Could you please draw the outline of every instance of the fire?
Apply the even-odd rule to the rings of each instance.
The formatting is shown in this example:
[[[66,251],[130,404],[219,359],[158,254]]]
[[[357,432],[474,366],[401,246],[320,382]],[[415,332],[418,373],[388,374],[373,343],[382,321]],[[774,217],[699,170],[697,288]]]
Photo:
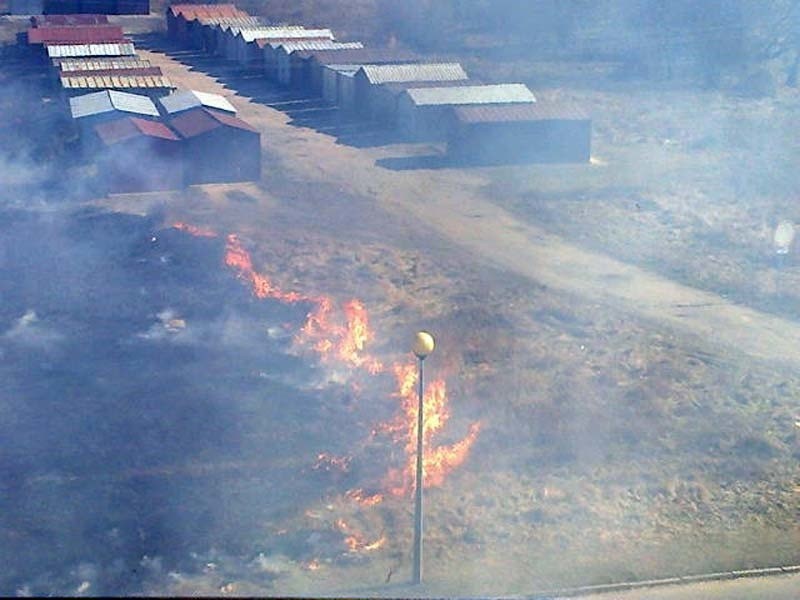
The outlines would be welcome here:
[[[384,498],[383,494],[378,493],[374,494],[367,494],[361,487],[356,489],[349,490],[344,494],[347,498],[352,500],[363,507],[367,507],[374,506],[382,502]]]
[[[369,326],[368,315],[363,303],[356,299],[352,299],[343,306],[344,324],[335,321],[337,315],[331,299],[323,296],[315,299],[316,308],[307,315],[306,321],[296,339],[298,345],[313,348],[325,361],[338,360],[352,367],[363,367],[372,374],[380,372],[383,368],[380,362],[364,353],[365,345],[375,337]]]
[[[368,552],[376,550],[384,546],[386,542],[386,537],[382,532],[378,539],[369,543],[364,536],[358,532],[353,531],[351,527],[343,519],[339,518],[334,523],[335,528],[344,535],[344,542],[347,547],[349,552],[353,553],[360,552]]]
[[[338,310],[330,297],[283,291],[266,276],[256,271],[251,256],[235,233],[226,236],[225,264],[235,272],[238,278],[248,284],[254,296],[260,299],[271,299],[290,304],[305,302],[311,305],[304,324],[294,339],[296,347],[317,353],[323,361],[336,361],[353,368],[361,368],[374,375],[385,371],[384,364],[366,353],[365,349],[374,338],[374,332],[370,329],[367,309],[359,299],[351,299]],[[433,437],[444,428],[450,418],[446,386],[444,380],[435,380],[427,386],[423,404],[423,486],[441,486],[448,473],[464,462],[480,431],[480,422],[473,423],[464,438],[452,445],[432,446]],[[373,433],[387,433],[396,441],[403,444],[405,455],[404,467],[390,471],[384,481],[389,492],[395,495],[409,494],[414,488],[417,435],[417,370],[414,364],[397,363],[391,366],[397,385],[395,396],[400,399],[400,415],[389,422],[378,425]],[[313,466],[314,470],[347,472],[350,467],[350,457],[338,457],[322,452]],[[346,496],[362,506],[373,506],[383,501],[383,494],[366,494],[361,488],[347,492]],[[383,545],[385,538],[369,543],[351,533],[346,539],[353,552],[374,549]],[[176,222],[173,227],[195,236],[217,237],[213,230]],[[344,532],[347,526],[343,521],[338,527]]]
[[[303,564],[303,568],[310,571],[315,571],[320,570],[321,566],[320,562],[316,559],[313,559]]]
[[[295,303],[310,299],[296,292],[283,292],[272,284],[268,278],[255,271],[250,254],[243,247],[237,235],[230,233],[227,237],[225,260],[225,264],[237,272],[239,279],[250,283],[254,295],[260,299],[274,299],[288,303]]]
[[[208,228],[205,228],[181,222],[177,222],[172,225],[172,227],[178,230],[183,231],[195,237],[207,237],[212,238],[217,236],[216,232]]]
[[[285,292],[276,286],[265,276],[255,270],[251,256],[235,234],[228,234],[227,239],[225,261],[226,265],[235,270],[240,279],[250,284],[253,294],[260,299],[274,299],[290,304],[306,302],[316,306],[306,315],[306,321],[295,339],[296,345],[302,348],[309,348],[319,354],[325,360],[337,359],[353,367],[364,367],[371,373],[376,373],[383,369],[380,362],[364,354],[365,345],[375,336],[369,327],[367,311],[362,303],[356,299],[351,300],[343,306],[344,323],[337,321],[338,314],[330,297],[324,296],[314,297],[295,292]]]
[[[423,485],[430,487],[441,486],[447,475],[464,462],[480,431],[480,423],[476,422],[471,425],[466,436],[455,444],[432,447],[432,438],[443,429],[450,417],[448,406],[446,383],[442,380],[435,380],[426,388],[423,400]],[[388,433],[398,440],[404,440],[406,459],[403,468],[391,470],[386,479],[387,488],[394,495],[404,495],[414,491],[416,470],[417,422],[417,411],[418,399],[416,390],[418,374],[414,364],[397,364],[393,367],[398,389],[396,396],[401,400],[401,413],[396,419],[380,425],[376,431]]]

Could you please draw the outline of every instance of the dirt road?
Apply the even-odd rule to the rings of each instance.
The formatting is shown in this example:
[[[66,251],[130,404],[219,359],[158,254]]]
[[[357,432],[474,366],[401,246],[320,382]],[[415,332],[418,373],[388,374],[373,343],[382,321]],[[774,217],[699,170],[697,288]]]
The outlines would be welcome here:
[[[142,57],[150,60],[179,86],[227,95],[243,117],[261,130],[264,150],[276,158],[286,176],[306,181],[323,183],[352,195],[369,198],[407,224],[432,229],[455,245],[463,247],[479,264],[484,261],[555,289],[594,302],[609,303],[687,335],[701,337],[707,345],[738,350],[753,358],[795,366],[800,365],[800,353],[796,342],[800,337],[799,324],[732,303],[717,295],[689,287],[647,271],[580,248],[516,218],[487,199],[484,188],[489,182],[480,170],[391,170],[375,165],[383,150],[356,148],[336,143],[334,138],[307,128],[289,126],[287,114],[240,96],[211,77],[162,53],[142,51]],[[586,169],[604,168],[587,164]]]

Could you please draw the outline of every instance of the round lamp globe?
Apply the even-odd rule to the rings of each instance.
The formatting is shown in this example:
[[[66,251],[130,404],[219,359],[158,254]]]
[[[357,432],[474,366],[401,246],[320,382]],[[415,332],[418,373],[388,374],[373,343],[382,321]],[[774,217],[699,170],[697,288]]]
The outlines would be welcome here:
[[[421,360],[423,360],[432,353],[435,347],[435,342],[433,337],[428,331],[418,331],[415,335],[413,346],[413,353]]]

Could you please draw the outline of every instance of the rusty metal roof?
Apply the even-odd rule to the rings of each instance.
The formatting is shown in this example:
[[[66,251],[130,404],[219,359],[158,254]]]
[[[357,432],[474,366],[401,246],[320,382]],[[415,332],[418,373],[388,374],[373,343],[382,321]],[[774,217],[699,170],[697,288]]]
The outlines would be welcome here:
[[[151,67],[150,61],[133,57],[121,57],[117,58],[75,59],[65,59],[57,66],[62,73],[68,73],[81,71],[118,70],[145,68]]]
[[[257,129],[237,117],[225,113],[208,110],[204,108],[198,108],[183,113],[173,118],[169,121],[169,125],[179,133],[183,138],[190,138],[198,136],[221,127],[229,127],[243,130],[258,133]]]
[[[51,58],[71,58],[90,57],[135,56],[135,50],[132,42],[123,42],[121,43],[85,44],[46,44],[48,55]]]
[[[159,113],[153,101],[147,96],[112,90],[104,90],[70,98],[69,101],[72,117],[76,119],[116,111],[158,117]]]
[[[28,44],[57,43],[91,43],[123,41],[124,37],[122,27],[114,25],[96,25],[92,26],[49,26],[32,28],[28,29]]]
[[[174,4],[169,7],[169,11],[175,16],[182,16],[185,20],[189,21],[197,19],[201,17],[226,17],[249,16],[246,12],[239,9],[233,4]]]
[[[378,84],[417,81],[444,81],[465,80],[469,78],[460,63],[417,63],[415,64],[402,64],[364,65],[361,70],[371,84]]]
[[[111,90],[122,89],[143,89],[162,88],[171,89],[175,87],[168,78],[162,75],[149,76],[145,75],[109,75],[85,76],[81,74],[69,75],[61,75],[60,82],[63,88],[68,89],[107,89]]]
[[[416,106],[453,105],[486,104],[525,103],[534,103],[536,99],[532,92],[523,84],[513,84],[506,84],[423,88],[410,88],[405,92]]]
[[[195,108],[202,107],[210,108],[235,114],[236,110],[226,98],[220,95],[191,90],[181,90],[158,100],[167,113],[172,114]]]
[[[179,137],[163,123],[132,117],[127,117],[96,125],[94,128],[97,134],[105,144],[111,145],[134,138],[148,137],[173,141],[180,141]]]
[[[582,108],[571,102],[538,101],[534,103],[520,104],[465,106],[459,106],[454,109],[456,118],[459,122],[467,124],[478,123],[538,121],[549,120],[565,120],[586,121],[590,120],[589,114]]]
[[[318,50],[300,51],[300,57],[305,58],[311,58],[321,64],[367,64],[414,63],[423,61],[421,57],[409,51],[387,49],[361,48],[362,49],[326,50]]]
[[[108,16],[104,14],[69,14],[55,15],[35,15],[30,17],[34,27],[39,27],[52,25],[57,26],[88,25],[100,25],[108,23]]]

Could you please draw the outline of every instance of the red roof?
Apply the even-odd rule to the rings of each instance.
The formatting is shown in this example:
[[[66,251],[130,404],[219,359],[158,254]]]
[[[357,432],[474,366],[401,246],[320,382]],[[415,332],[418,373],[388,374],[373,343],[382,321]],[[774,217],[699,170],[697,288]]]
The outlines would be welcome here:
[[[169,121],[170,126],[174,128],[182,137],[187,138],[195,137],[220,127],[229,127],[248,131],[258,133],[256,129],[249,124],[235,116],[224,113],[202,108],[198,108],[183,113],[175,117]]]
[[[81,42],[61,41],[47,42],[43,43],[45,47],[56,46],[77,46],[91,44],[91,45],[100,44],[133,44],[132,40],[127,38],[121,38],[123,39],[102,40],[104,39]],[[90,57],[81,55],[82,56],[62,57],[60,58],[79,59],[86,59],[99,58],[99,56]]]
[[[94,128],[100,138],[105,144],[110,145],[126,140],[138,137],[148,137],[176,141],[180,140],[165,124],[155,121],[151,121],[133,117],[128,117],[96,125]]]
[[[92,43],[115,42],[123,40],[123,32],[121,26],[110,25],[88,26],[47,26],[28,29],[28,40],[29,44],[52,43],[67,43],[71,44]]]
[[[239,9],[233,4],[172,4],[169,9],[173,16],[181,16],[188,21],[195,20],[199,18],[229,18],[245,16],[250,16],[246,12]]]
[[[462,123],[483,123],[537,121],[548,120],[591,120],[586,111],[576,105],[569,102],[539,101],[531,103],[468,105],[455,107],[454,111],[457,120]]]
[[[109,77],[126,76],[162,76],[163,73],[160,67],[154,67],[141,67],[114,69],[88,70],[60,71],[60,77],[65,78],[94,77],[111,76]]]
[[[65,14],[61,15],[37,15],[30,17],[35,27],[49,26],[53,25],[57,26],[78,25],[91,25],[108,24],[108,19],[107,15],[101,14]]]

